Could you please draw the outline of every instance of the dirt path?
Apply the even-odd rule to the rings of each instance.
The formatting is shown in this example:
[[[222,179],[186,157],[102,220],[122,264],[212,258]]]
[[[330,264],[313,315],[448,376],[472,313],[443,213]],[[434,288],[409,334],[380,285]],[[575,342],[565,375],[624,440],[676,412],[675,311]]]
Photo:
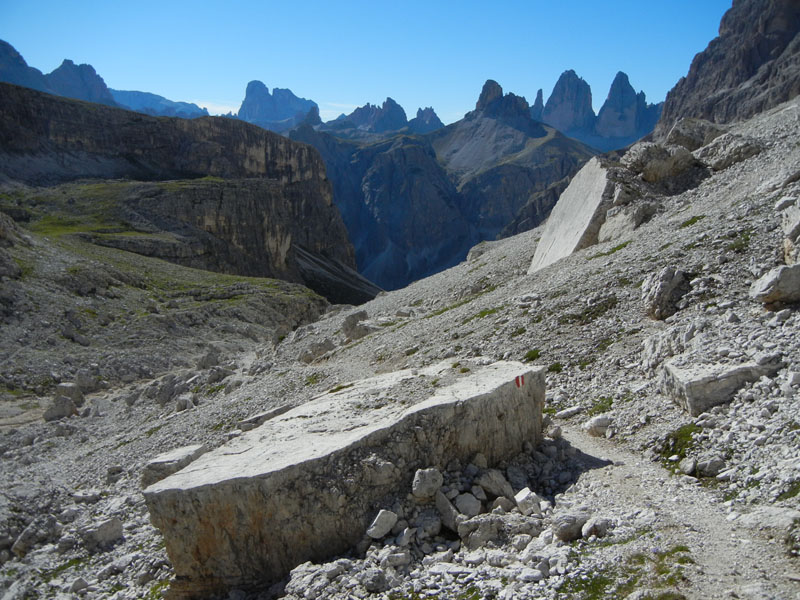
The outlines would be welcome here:
[[[604,509],[615,507],[622,512],[639,508],[656,513],[651,529],[658,546],[665,548],[686,545],[694,562],[683,569],[686,579],[677,588],[688,597],[701,599],[722,598],[774,598],[789,599],[800,598],[800,566],[787,555],[782,532],[772,529],[757,530],[745,524],[741,516],[734,518],[725,503],[715,499],[713,494],[699,485],[671,475],[660,466],[626,450],[610,440],[591,437],[573,425],[564,428],[563,437],[584,454],[613,461],[613,467],[591,470],[581,474],[581,484],[607,490],[598,498]]]

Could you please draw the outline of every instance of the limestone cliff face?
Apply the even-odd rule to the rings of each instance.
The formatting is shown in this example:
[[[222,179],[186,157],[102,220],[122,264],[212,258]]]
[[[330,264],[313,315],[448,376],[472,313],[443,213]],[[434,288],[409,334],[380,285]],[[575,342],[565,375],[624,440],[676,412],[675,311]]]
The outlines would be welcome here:
[[[309,285],[335,302],[365,302],[380,290],[356,274],[354,252],[333,199],[324,164],[315,149],[238,120],[210,117],[191,120],[152,117],[113,108],[55,97],[12,85],[0,84],[0,176],[36,185],[86,178],[153,180],[197,180],[143,186],[115,204],[137,231],[170,234],[168,243],[144,237],[127,241],[105,235],[96,241],[202,268],[246,275],[275,276]],[[344,272],[348,281],[337,281]]]
[[[314,149],[237,120],[211,117],[189,120],[151,117],[127,111],[56,97],[0,82],[0,171],[10,178],[30,183],[52,183],[86,177],[149,179],[188,178],[209,175],[227,178],[262,177],[288,183],[309,180],[326,181],[324,165]]]
[[[725,123],[741,120],[777,105],[800,94],[800,4],[795,0],[734,0],[733,5],[722,18],[718,37],[711,41],[706,49],[695,56],[687,76],[680,79],[673,89],[668,93],[663,112],[654,133],[658,139],[664,138],[676,121],[685,117],[700,118],[719,123]]]

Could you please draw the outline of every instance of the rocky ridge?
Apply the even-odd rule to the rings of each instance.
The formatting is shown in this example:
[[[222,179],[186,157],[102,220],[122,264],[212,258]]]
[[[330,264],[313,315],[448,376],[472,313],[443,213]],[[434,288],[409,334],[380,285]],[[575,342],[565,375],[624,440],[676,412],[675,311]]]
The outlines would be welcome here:
[[[217,386],[156,402],[144,391],[164,385],[144,379],[126,387],[88,393],[83,403],[91,414],[7,429],[2,437],[3,579],[8,598],[78,593],[85,597],[133,598],[160,593],[170,582],[171,570],[141,500],[139,480],[148,458],[189,443],[217,446],[250,426],[263,412],[304,401],[370,374],[423,368],[445,359],[455,380],[496,359],[518,359],[546,368],[548,440],[508,461],[488,465],[477,454],[466,464],[448,464],[430,486],[457,501],[457,511],[476,525],[453,533],[443,527],[443,511],[415,502],[415,486],[397,490],[396,503],[373,507],[396,514],[394,526],[373,529],[352,552],[324,563],[298,565],[288,580],[256,594],[231,589],[228,597],[378,598],[396,596],[592,597],[601,592],[614,597],[787,598],[797,596],[797,447],[798,373],[800,365],[796,303],[764,305],[751,285],[785,263],[785,239],[795,242],[791,208],[796,206],[800,106],[796,100],[730,129],[728,141],[700,145],[694,158],[729,155],[704,177],[678,193],[665,182],[681,174],[667,168],[663,187],[646,188],[659,210],[623,238],[590,246],[528,276],[527,271],[542,229],[476,247],[465,263],[355,308],[337,306],[316,322],[231,359]],[[666,363],[734,368],[764,355],[779,356],[780,367],[742,385],[732,396],[698,416],[687,414],[662,380]],[[671,280],[669,276],[649,278],[670,265],[685,273],[690,287],[674,301],[674,313],[663,321],[651,318],[639,282]],[[625,162],[646,173],[665,173],[653,163],[673,155],[644,147]],[[501,485],[496,506],[480,473],[496,468],[512,490]],[[737,154],[737,138],[759,145],[759,153]],[[182,378],[213,370],[204,362]]]
[[[260,81],[255,80],[248,83],[245,95],[236,117],[237,118],[269,130],[279,132],[285,132],[296,126],[306,118],[310,111],[319,109],[315,101],[297,97],[290,89],[274,88],[272,92]]]

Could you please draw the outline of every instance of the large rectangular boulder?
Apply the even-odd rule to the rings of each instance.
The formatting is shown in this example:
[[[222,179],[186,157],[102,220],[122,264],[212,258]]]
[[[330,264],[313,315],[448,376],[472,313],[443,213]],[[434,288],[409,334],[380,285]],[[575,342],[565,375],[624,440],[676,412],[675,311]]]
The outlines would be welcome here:
[[[436,387],[436,379],[453,372],[449,364],[385,374],[337,388],[272,419],[193,462],[184,469],[148,487],[144,492],[152,523],[161,530],[176,576],[171,597],[205,597],[233,588],[259,588],[284,578],[293,567],[306,561],[319,561],[349,550],[361,540],[374,517],[391,499],[409,490],[417,468],[444,467],[453,459],[467,460],[480,451],[491,462],[500,462],[520,452],[525,442],[540,443],[545,388],[544,370],[513,362],[498,362],[459,378],[449,386]]]
[[[784,364],[776,360],[753,361],[739,364],[704,364],[684,366],[676,364],[676,359],[672,359],[664,363],[661,374],[661,391],[672,398],[677,404],[695,417],[715,406],[730,402],[735,394],[745,383],[758,381],[762,376],[775,374]]]
[[[615,186],[609,177],[609,170],[596,158],[591,158],[573,178],[569,185],[559,198],[548,219],[528,271],[531,274],[577,251],[598,243],[598,234],[605,220],[606,211],[611,208]]]

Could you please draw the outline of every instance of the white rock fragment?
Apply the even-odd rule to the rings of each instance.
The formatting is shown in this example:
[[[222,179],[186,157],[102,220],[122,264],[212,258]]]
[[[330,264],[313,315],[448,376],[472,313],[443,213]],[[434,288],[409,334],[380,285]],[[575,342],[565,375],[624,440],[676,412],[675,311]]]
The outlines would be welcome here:
[[[525,487],[514,496],[514,499],[521,513],[526,516],[533,514],[541,515],[540,503],[542,499],[534,492],[527,487]]]
[[[398,515],[392,511],[381,509],[366,532],[368,536],[374,539],[380,539],[387,535],[398,521]]]

